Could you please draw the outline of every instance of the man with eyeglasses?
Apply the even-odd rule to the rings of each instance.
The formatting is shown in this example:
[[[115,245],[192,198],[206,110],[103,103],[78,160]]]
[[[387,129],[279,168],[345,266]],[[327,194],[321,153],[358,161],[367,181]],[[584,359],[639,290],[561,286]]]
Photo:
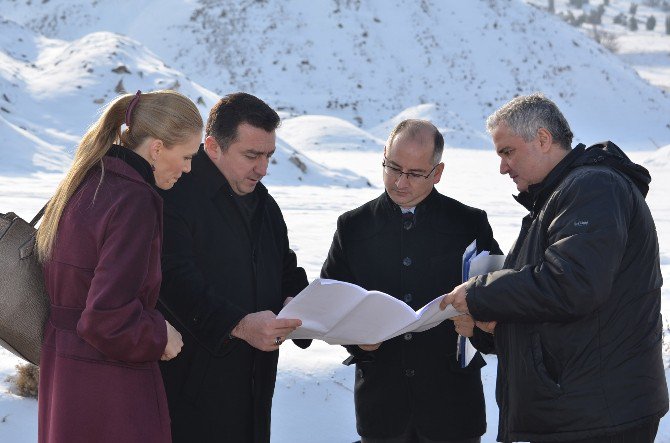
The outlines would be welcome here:
[[[464,250],[476,238],[479,249],[500,253],[485,212],[465,205],[438,192],[434,187],[440,180],[444,167],[441,159],[444,143],[443,137],[435,126],[425,120],[405,120],[397,125],[390,134],[384,151],[383,176],[385,191],[381,196],[339,217],[331,249],[322,269],[321,277],[350,282],[371,290],[380,290],[405,302],[415,310],[461,282],[461,263]],[[486,428],[484,399],[480,371],[485,362],[479,353],[467,367],[461,369],[456,359],[457,334],[470,337],[474,346],[483,352],[492,350],[492,336],[474,327],[471,317],[461,315],[452,322],[445,322],[425,332],[405,334],[382,343],[345,345],[351,355],[344,364],[356,364],[355,383],[355,400],[357,429],[363,443],[464,443],[479,442]]]

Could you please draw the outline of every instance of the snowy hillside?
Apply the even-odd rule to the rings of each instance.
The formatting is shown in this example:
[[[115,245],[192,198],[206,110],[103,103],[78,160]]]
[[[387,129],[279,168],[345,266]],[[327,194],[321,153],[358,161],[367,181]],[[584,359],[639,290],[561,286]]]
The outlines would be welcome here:
[[[0,165],[0,175],[19,175],[39,171],[62,171],[69,163],[70,156],[80,137],[101,107],[119,94],[138,90],[175,89],[192,98],[199,106],[204,119],[219,96],[189,79],[186,75],[169,67],[136,40],[110,32],[94,32],[72,41],[57,40],[41,36],[11,21],[0,20],[0,40],[3,48],[0,52],[0,128],[2,161]],[[307,183],[315,185],[345,185],[354,187],[367,186],[367,180],[347,170],[329,170],[306,158],[286,143],[279,140],[277,154],[273,161],[277,165],[268,180],[275,184]]]
[[[615,53],[594,41],[592,25],[572,26],[557,14],[590,14],[604,0],[593,0],[579,9],[566,0],[555,0],[555,14],[546,13],[547,0],[246,0],[0,0],[0,212],[14,211],[30,219],[52,195],[78,141],[103,104],[122,91],[175,88],[195,101],[204,117],[222,94],[243,90],[262,97],[282,115],[276,151],[264,181],[284,212],[291,244],[310,279],[317,277],[329,248],[338,215],[382,193],[381,151],[391,128],[404,118],[430,118],[446,136],[445,169],[438,190],[467,204],[486,210],[497,240],[505,251],[513,244],[525,211],[510,198],[516,189],[508,177],[499,175],[499,162],[484,127],[485,117],[513,96],[541,90],[556,101],[566,115],[579,142],[614,141],[651,172],[653,179],[647,199],[658,226],[662,274],[670,282],[670,97],[670,37],[664,34],[664,11],[644,5],[652,0],[641,0],[635,15],[641,19],[657,13],[656,29],[647,31],[642,20],[636,32],[611,23],[618,14],[629,16],[630,0],[610,0],[597,31],[614,34],[617,47]],[[273,407],[273,443],[336,443],[356,441],[353,395],[354,370],[340,364],[347,354],[341,347],[315,342],[307,351],[288,344],[282,347]],[[10,393],[8,377],[19,359],[0,349],[0,442],[35,442],[37,433],[37,403]],[[498,411],[494,398],[496,357],[489,356],[483,372],[488,428],[481,442],[495,441]],[[670,443],[670,417],[663,418],[656,442]],[[670,285],[662,289],[664,319],[670,318]],[[670,369],[670,342],[667,337],[663,356]]]
[[[628,64],[634,67],[641,77],[654,85],[670,91],[670,27],[670,23],[666,24],[666,20],[670,20],[670,3],[666,0],[639,0],[584,1],[572,2],[566,0],[525,0],[530,4],[548,11],[549,4],[553,1],[554,7],[553,12],[589,36],[597,40]]]
[[[542,89],[564,109],[580,142],[610,138],[631,149],[647,149],[670,142],[670,97],[647,83],[617,57],[565,22],[519,0],[500,2],[487,0],[406,2],[398,0],[346,1],[342,0],[237,2],[143,0],[132,2],[51,0],[37,5],[31,0],[0,0],[2,15],[42,35],[75,43],[95,32],[112,31],[132,39],[189,79],[217,94],[244,89],[262,97],[291,115],[314,114],[338,117],[367,131],[383,126],[385,133],[394,117],[423,104],[424,114],[445,130],[448,145],[475,149],[491,146],[483,128],[483,120],[496,107],[515,95]],[[119,79],[110,78],[99,86],[111,90]],[[179,79],[185,93],[190,81]],[[381,134],[370,131],[370,136],[380,138]],[[198,90],[193,99],[206,94]],[[162,20],[149,20],[158,13]],[[133,64],[128,59],[116,63]]]
[[[216,101],[216,96],[187,80],[183,74],[168,68],[144,47],[129,38],[107,32],[92,33],[73,41],[56,40],[36,35],[12,22],[4,20],[0,22],[0,37],[3,49],[0,53],[0,67],[3,105],[1,114],[3,142],[0,148],[6,161],[0,163],[0,173],[6,174],[31,172],[35,168],[59,171],[68,164],[68,156],[88,124],[92,122],[98,108],[120,93],[140,88],[153,89],[168,88],[179,89],[189,96],[200,101],[204,113],[208,108],[203,95],[211,105]],[[30,160],[34,154],[40,157],[32,165]],[[45,152],[50,146],[54,155]]]

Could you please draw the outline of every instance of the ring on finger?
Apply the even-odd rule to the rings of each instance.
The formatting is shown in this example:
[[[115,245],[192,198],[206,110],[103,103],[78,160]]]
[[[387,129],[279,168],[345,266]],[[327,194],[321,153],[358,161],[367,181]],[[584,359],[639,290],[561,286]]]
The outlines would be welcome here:
[[[276,346],[280,346],[282,342],[282,338],[280,337],[276,337],[274,341],[274,343]]]

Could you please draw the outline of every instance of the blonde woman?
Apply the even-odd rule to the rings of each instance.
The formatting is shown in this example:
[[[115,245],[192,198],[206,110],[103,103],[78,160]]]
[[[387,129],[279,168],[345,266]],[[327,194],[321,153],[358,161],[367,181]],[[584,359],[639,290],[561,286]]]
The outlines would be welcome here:
[[[46,286],[52,305],[50,318],[45,328],[39,392],[39,442],[170,442],[170,421],[158,361],[174,358],[181,351],[181,336],[155,308],[161,283],[162,201],[153,188],[169,189],[191,166],[191,159],[196,153],[202,137],[203,121],[195,105],[181,94],[171,91],[139,92],[135,95],[124,95],[111,102],[84,136],[78,147],[73,164],[48,206],[37,236],[38,253],[43,263]]]

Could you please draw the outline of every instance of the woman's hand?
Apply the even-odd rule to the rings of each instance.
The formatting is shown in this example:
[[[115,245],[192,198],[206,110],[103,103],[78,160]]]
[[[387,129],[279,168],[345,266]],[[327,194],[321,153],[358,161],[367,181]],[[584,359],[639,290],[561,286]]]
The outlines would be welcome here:
[[[160,359],[164,361],[170,360],[175,357],[180,353],[183,346],[182,335],[166,320],[167,332],[168,341],[163,354]]]

